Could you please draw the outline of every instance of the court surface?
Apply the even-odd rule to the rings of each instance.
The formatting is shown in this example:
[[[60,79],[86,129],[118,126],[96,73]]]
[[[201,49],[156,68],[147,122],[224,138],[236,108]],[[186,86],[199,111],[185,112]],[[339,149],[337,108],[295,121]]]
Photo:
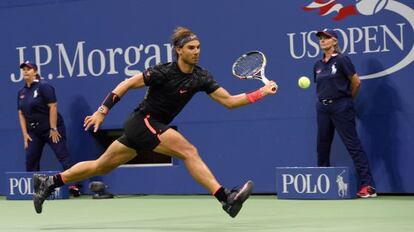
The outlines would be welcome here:
[[[93,232],[112,232],[145,231],[149,232],[172,231],[194,232],[192,231],[211,232],[249,231],[254,232],[266,231],[279,232],[319,232],[323,231],[364,232],[401,232],[414,231],[414,196],[381,196],[375,199],[357,200],[278,200],[275,195],[263,196],[252,196],[245,204],[242,210],[236,218],[230,218],[221,208],[219,203],[211,196],[121,196],[114,199],[94,200],[89,196],[67,200],[57,200],[45,202],[43,214],[36,215],[31,201],[9,201],[0,196],[0,231],[11,232],[19,231],[26,232],[36,231]]]

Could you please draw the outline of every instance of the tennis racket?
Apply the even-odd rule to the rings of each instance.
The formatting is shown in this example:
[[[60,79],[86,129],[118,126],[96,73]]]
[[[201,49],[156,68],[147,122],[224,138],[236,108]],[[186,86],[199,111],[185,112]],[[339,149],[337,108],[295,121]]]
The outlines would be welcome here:
[[[232,67],[232,74],[240,79],[254,79],[259,80],[266,84],[270,81],[265,77],[266,56],[261,52],[259,51],[251,51],[244,54],[235,61]],[[277,89],[277,84],[276,87],[272,89],[273,91]]]

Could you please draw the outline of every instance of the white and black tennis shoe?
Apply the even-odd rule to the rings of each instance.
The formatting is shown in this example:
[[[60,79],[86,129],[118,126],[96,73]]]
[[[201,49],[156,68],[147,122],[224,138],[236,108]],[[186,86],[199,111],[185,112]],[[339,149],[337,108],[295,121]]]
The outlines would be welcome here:
[[[231,217],[235,218],[241,209],[243,204],[249,197],[252,191],[253,187],[253,182],[249,180],[240,188],[238,188],[230,190],[225,190],[227,195],[227,199],[225,203],[224,201],[222,207]]]

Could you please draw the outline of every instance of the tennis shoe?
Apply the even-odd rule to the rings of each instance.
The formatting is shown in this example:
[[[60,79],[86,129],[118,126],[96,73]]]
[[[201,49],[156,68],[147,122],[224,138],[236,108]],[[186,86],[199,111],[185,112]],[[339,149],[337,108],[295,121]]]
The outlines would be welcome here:
[[[243,204],[249,197],[252,191],[253,187],[253,183],[252,181],[248,181],[240,188],[238,188],[230,190],[225,190],[227,194],[227,201],[223,203],[222,207],[231,217],[235,218],[241,209]]]
[[[34,174],[33,177],[34,192],[35,191],[33,198],[33,201],[36,212],[39,214],[42,212],[42,206],[45,200],[54,192],[54,188],[50,187],[53,185],[53,178],[45,175],[43,174]]]
[[[363,186],[357,194],[358,197],[361,198],[372,198],[377,197],[376,190],[371,186]]]

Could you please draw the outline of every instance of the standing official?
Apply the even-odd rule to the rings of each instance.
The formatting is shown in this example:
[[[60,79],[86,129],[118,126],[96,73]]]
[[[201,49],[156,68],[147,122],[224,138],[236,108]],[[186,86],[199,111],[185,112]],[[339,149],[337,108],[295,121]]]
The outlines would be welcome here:
[[[18,92],[18,113],[24,141],[24,147],[26,151],[26,171],[40,171],[40,161],[44,144],[49,144],[62,166],[64,170],[70,168],[71,164],[66,142],[65,127],[62,116],[58,113],[57,106],[57,102],[54,88],[50,85],[41,81],[38,73],[36,64],[27,61],[20,65],[25,83],[24,87]]]
[[[367,157],[364,151],[356,130],[353,100],[360,86],[360,81],[353,64],[349,58],[341,53],[338,44],[338,37],[335,31],[330,30],[320,31],[316,34],[319,39],[320,48],[324,51],[324,55],[322,59],[317,61],[314,66],[313,73],[317,88],[317,93],[318,101],[316,105],[318,130],[317,139],[318,167],[330,167],[330,152],[335,130],[335,128],[345,145],[353,161],[362,186],[357,194],[361,198],[377,197]]]
[[[26,153],[26,171],[31,172],[40,171],[40,162],[44,145],[48,143],[62,166],[63,171],[71,167],[70,156],[66,144],[66,134],[64,122],[62,116],[58,113],[57,106],[57,102],[54,88],[50,85],[40,80],[37,65],[28,61],[20,65],[25,83],[24,87],[18,92],[18,97],[17,101],[19,120],[23,136],[24,146]],[[76,196],[79,195],[79,189],[75,186],[70,186],[71,193]]]

